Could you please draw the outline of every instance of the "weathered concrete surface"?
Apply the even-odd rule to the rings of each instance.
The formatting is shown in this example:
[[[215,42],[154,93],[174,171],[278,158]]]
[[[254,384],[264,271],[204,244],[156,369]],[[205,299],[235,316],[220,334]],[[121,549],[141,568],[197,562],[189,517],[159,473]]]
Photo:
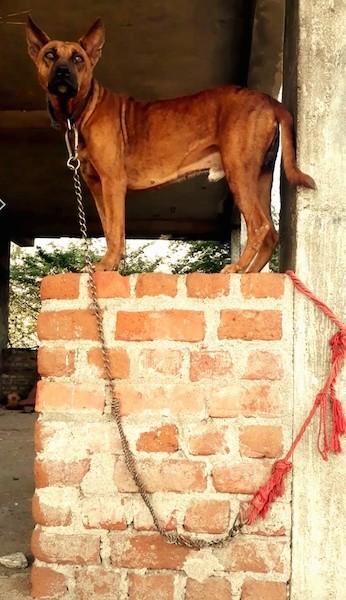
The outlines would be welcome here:
[[[0,600],[30,600],[33,598],[30,594],[30,585],[29,572],[19,574],[8,576],[8,577],[0,575]]]
[[[18,551],[23,552],[30,559],[30,542],[33,525],[31,513],[31,500],[34,488],[33,473],[34,450],[33,431],[37,415],[33,414],[28,414],[0,409],[0,454],[2,458],[0,477],[0,488],[2,492],[0,512],[0,546],[1,554],[7,554]],[[19,571],[0,566],[0,600],[30,600],[30,569],[28,568]]]
[[[9,277],[9,258],[10,254],[9,245],[9,240],[5,238],[0,239],[0,348],[6,347],[8,339],[7,337],[8,327],[8,303],[9,291],[8,287]]]
[[[253,35],[250,59],[248,80],[247,85],[252,88],[258,89],[271,95],[277,97],[281,88],[282,80],[282,58],[285,4],[285,0],[257,0],[253,30]]]
[[[9,268],[10,246],[8,238],[2,238],[0,241],[0,374],[2,371],[2,349],[5,348],[8,340],[8,319],[9,287]],[[0,376],[0,400],[3,396],[2,379]]]
[[[287,29],[284,76],[286,86],[285,101],[297,113],[298,160],[300,167],[316,179],[318,192],[300,189],[295,196],[286,193],[284,214],[285,222],[285,266],[293,267],[301,279],[345,322],[346,252],[345,219],[345,167],[343,159],[346,139],[345,123],[346,119],[345,47],[346,25],[345,3],[341,0],[317,0],[313,4],[297,0],[287,3]],[[338,600],[346,594],[346,572],[344,567],[346,552],[346,454],[332,456],[328,462],[323,462],[316,451],[317,421],[299,444],[294,461],[292,575],[291,599]],[[323,385],[329,366],[328,339],[336,330],[329,320],[304,297],[296,293],[295,306],[295,350],[294,423],[297,432],[311,407],[317,392]],[[346,401],[345,372],[338,388],[340,399]]]
[[[34,488],[33,470],[34,456],[34,424],[37,418],[36,414],[25,414],[18,411],[7,411],[0,407],[0,454],[1,458],[0,481],[1,498],[0,507],[0,555],[4,555],[16,552],[22,552],[30,558],[30,543],[31,533],[34,525],[31,514],[31,504]],[[9,570],[0,566],[0,575],[6,574]]]

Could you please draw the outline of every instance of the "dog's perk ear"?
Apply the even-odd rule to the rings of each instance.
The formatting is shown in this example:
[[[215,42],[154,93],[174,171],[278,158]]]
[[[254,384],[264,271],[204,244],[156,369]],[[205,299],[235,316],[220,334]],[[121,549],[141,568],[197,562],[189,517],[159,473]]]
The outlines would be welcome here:
[[[31,18],[30,15],[28,15],[26,27],[26,34],[28,47],[28,51],[29,55],[35,63],[38,54],[42,47],[46,45],[50,40],[46,33],[41,30],[35,23]]]
[[[101,56],[102,48],[105,42],[105,29],[101,18],[98,18],[85,35],[78,40],[78,42],[87,53],[93,67],[95,66]]]

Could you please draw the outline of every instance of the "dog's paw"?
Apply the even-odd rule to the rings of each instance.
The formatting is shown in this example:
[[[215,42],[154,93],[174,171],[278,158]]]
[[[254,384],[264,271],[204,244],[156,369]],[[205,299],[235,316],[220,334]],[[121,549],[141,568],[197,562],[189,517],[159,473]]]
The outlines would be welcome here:
[[[93,264],[93,268],[95,272],[116,271],[118,270],[118,266],[117,261],[114,261],[114,259],[106,255],[102,257],[102,259],[98,262]]]
[[[93,268],[95,272],[104,272],[111,271],[115,270],[112,264],[108,264],[107,262],[103,262],[102,260],[97,263],[95,263],[93,264]]]
[[[244,269],[243,269],[236,263],[232,264],[226,264],[221,271],[221,273],[225,274],[240,273],[244,273]]]
[[[107,270],[103,264],[102,265],[102,261],[100,261],[96,263],[93,263],[93,268],[94,272],[100,272],[107,271]]]

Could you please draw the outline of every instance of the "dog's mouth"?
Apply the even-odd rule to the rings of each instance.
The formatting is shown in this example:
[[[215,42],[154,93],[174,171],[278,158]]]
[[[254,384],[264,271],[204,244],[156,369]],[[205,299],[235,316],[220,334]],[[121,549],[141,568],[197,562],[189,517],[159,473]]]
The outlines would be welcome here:
[[[53,80],[48,84],[48,91],[52,94],[58,96],[63,96],[67,98],[72,98],[76,96],[78,90],[76,86],[73,85],[69,82],[64,82]]]
[[[78,87],[76,75],[67,67],[59,65],[55,69],[51,75],[48,85],[48,89],[49,93],[57,96],[61,96],[65,98],[71,98],[75,97],[78,91]]]
[[[64,85],[58,85],[57,87],[57,91],[61,94],[67,94],[68,92],[68,86]]]

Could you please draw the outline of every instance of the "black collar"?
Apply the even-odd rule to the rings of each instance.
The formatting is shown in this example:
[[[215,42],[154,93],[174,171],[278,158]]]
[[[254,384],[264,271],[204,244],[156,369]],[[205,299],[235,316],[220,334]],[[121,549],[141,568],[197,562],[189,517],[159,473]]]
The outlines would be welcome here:
[[[88,93],[82,100],[75,108],[71,115],[63,116],[66,123],[68,118],[71,123],[76,123],[82,114],[86,107],[93,92],[93,81],[90,87]],[[61,129],[61,126],[56,116],[55,111],[51,102],[48,97],[47,103],[47,107],[51,120],[51,126],[55,129]]]

